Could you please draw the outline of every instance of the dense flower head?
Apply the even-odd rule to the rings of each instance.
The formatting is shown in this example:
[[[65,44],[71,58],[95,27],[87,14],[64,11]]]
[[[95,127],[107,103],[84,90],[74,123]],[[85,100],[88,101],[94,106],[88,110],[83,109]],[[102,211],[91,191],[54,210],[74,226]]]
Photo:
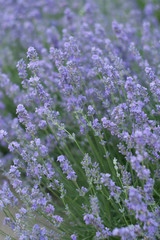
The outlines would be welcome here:
[[[75,171],[74,171],[69,163],[69,161],[62,155],[58,157],[57,160],[59,163],[60,161],[60,165],[63,171],[63,172],[67,174],[67,179],[69,179],[75,181],[76,181],[77,177]]]
[[[160,175],[160,122],[159,118],[160,108],[160,52],[160,4],[157,0],[137,1],[120,0],[106,1],[87,0],[83,1],[58,0],[24,1],[9,1],[0,0],[0,16],[1,20],[0,37],[1,41],[0,50],[0,172],[2,176],[0,180],[0,207],[5,215],[4,224],[8,225],[15,234],[15,239],[28,240],[70,239],[74,240],[87,239],[138,239],[153,240],[160,239],[160,210],[159,201],[160,193],[159,189]],[[11,240],[7,234],[4,239]]]
[[[19,60],[16,66],[18,69],[19,77],[23,79],[27,78],[28,75],[27,74],[25,61],[22,59],[20,60]]]

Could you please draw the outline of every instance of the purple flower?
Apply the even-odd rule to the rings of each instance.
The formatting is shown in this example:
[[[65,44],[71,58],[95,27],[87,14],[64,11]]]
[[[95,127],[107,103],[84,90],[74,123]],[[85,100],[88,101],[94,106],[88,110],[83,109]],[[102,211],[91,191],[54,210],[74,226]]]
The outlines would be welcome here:
[[[72,168],[70,164],[69,163],[68,159],[67,159],[62,155],[60,155],[57,159],[58,162],[59,160],[60,164],[60,165],[63,171],[63,173],[66,173],[67,175],[67,179],[69,179],[73,181],[76,181],[77,177],[76,173],[75,172]]]
[[[46,130],[47,124],[45,120],[41,120],[39,123],[39,128],[44,130],[45,128]]]
[[[110,191],[111,197],[114,197],[117,203],[118,202],[120,201],[121,188],[118,186],[116,186],[115,182],[110,178],[111,176],[110,174],[106,173],[107,174],[101,173],[101,180],[100,178],[101,183],[105,186],[107,186]]]
[[[115,236],[120,236],[122,240],[126,240],[130,239],[133,240],[137,238],[139,234],[140,235],[141,233],[140,226],[138,225],[128,225],[130,226],[119,228],[121,229],[116,228],[113,230],[112,235]]]
[[[0,122],[0,135],[0,168],[3,178],[8,179],[0,188],[0,207],[9,215],[8,207],[13,209],[20,199],[21,205],[15,214],[15,219],[6,219],[20,240],[30,239],[35,240],[92,238],[98,240],[111,238],[132,239],[159,239],[160,211],[158,199],[159,191],[160,169],[159,165],[160,153],[160,128],[159,124],[160,102],[160,40],[158,13],[160,7],[157,1],[147,0],[143,9],[133,1],[108,1],[87,0],[83,1],[57,0],[25,1],[1,0],[0,5],[1,26],[0,31],[1,42],[0,57]],[[22,88],[16,78],[15,65],[17,68],[19,77],[22,81]],[[35,224],[33,220],[39,216],[42,224]],[[17,105],[17,118],[15,118],[15,109]],[[27,53],[25,58],[24,51],[28,47]]]
[[[36,51],[34,47],[29,47],[27,53],[27,57],[32,61],[37,60],[38,56]]]
[[[25,108],[22,104],[19,104],[17,107],[16,112],[18,115],[19,122],[24,123],[25,123],[29,120],[29,116],[26,109]]]
[[[84,220],[86,224],[87,225],[91,224],[94,219],[94,218],[93,214],[85,214],[83,220],[84,218]]]
[[[72,240],[77,240],[77,236],[74,234],[72,234],[71,237]]]
[[[20,147],[20,144],[17,142],[14,141],[12,142],[8,145],[8,147],[11,153],[12,152],[13,152]]]
[[[18,68],[19,77],[23,79],[26,79],[28,75],[27,76],[26,65],[23,59],[22,59],[17,63],[16,67]]]
[[[5,130],[1,129],[0,132],[0,140],[2,140],[6,135],[7,137],[7,132]]]
[[[29,81],[30,85],[35,86],[39,83],[40,78],[36,76],[32,77],[29,79]]]
[[[80,196],[86,196],[84,195],[88,192],[87,188],[86,188],[82,186],[81,189],[77,189],[77,191],[78,191]]]
[[[89,116],[91,116],[95,114],[95,112],[94,108],[90,105],[88,107],[88,112],[87,112]]]
[[[63,218],[57,215],[54,215],[53,218],[59,223],[63,222]]]

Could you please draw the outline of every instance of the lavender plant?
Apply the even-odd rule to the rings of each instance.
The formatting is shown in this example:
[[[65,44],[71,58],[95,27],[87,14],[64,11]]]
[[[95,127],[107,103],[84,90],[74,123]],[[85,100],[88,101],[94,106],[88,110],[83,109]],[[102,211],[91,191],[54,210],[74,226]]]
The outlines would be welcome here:
[[[1,154],[0,163],[3,179],[0,189],[0,207],[6,216],[4,221],[13,231],[16,237],[11,236],[0,230],[5,239],[34,240],[63,239],[67,240],[112,239],[133,240],[137,239],[152,240],[160,239],[160,162],[160,132],[159,119],[160,99],[159,66],[160,30],[158,11],[160,7],[159,2],[147,0],[145,4],[141,1],[97,1],[91,0],[74,2],[68,0],[62,1],[48,0],[46,1],[2,1],[1,13],[3,26],[1,34],[2,38],[2,46],[6,46],[7,51],[1,48],[2,61],[0,79],[0,103],[1,113],[0,118],[1,128],[0,132]],[[6,21],[6,14],[10,16]],[[7,58],[8,65],[4,65]]]

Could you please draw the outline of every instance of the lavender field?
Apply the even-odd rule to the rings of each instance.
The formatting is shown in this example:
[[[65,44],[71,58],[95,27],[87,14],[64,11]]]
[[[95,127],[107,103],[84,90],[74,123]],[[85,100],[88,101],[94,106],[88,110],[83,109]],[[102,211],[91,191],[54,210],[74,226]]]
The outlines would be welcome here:
[[[0,219],[0,240],[143,240],[160,240],[160,235],[160,0],[154,0],[48,0],[0,0]]]

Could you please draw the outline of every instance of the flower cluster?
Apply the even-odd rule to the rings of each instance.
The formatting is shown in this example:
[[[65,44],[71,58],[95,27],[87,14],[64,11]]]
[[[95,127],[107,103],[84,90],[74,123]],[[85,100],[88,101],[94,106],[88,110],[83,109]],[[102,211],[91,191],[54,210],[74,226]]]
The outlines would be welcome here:
[[[1,0],[0,5],[1,28],[0,65],[0,169],[2,176],[2,183],[0,187],[0,207],[6,216],[4,221],[12,230],[17,240],[40,240],[61,239],[69,240],[95,239],[99,240],[110,239],[137,239],[153,240],[160,239],[160,207],[159,203],[160,193],[160,122],[159,118],[160,104],[160,57],[159,53],[160,47],[160,3],[154,0],[138,1],[121,0],[117,1],[98,1],[94,0],[78,1],[63,0],[17,1]],[[0,230],[6,240],[15,238]]]

